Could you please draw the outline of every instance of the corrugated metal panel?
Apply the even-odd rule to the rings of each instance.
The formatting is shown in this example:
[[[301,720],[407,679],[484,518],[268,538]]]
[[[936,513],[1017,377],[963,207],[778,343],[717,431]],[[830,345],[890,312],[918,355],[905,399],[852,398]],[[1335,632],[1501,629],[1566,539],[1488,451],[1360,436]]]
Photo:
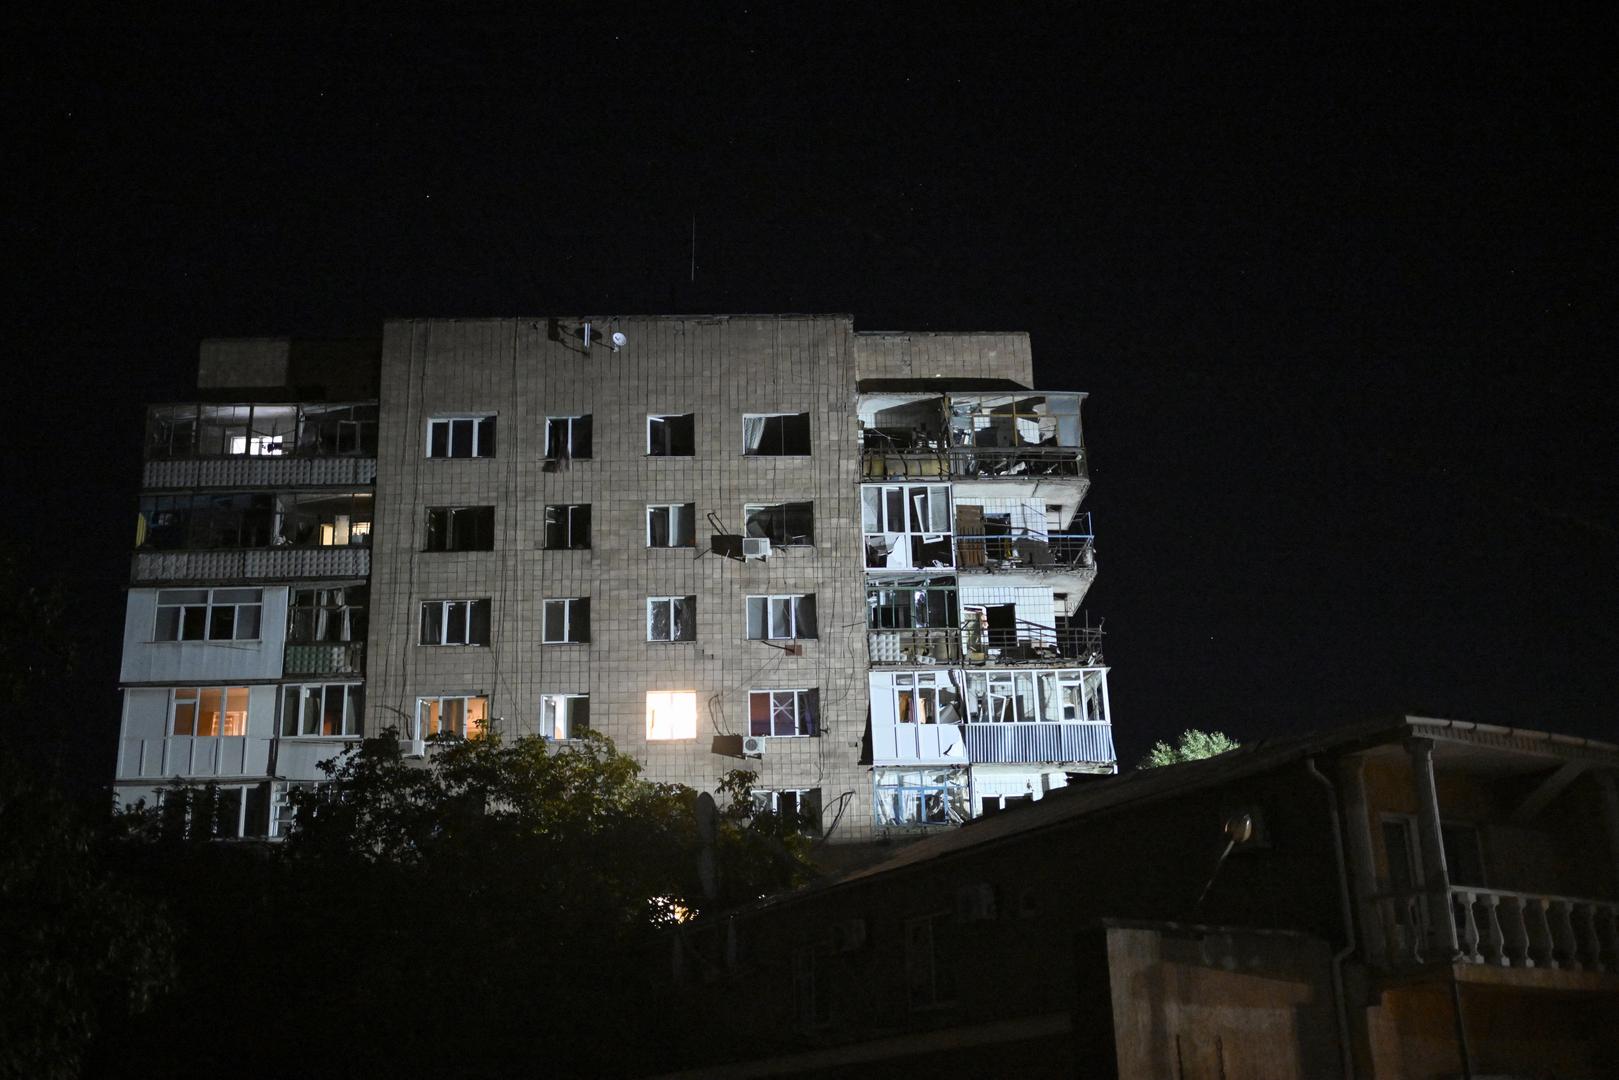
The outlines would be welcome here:
[[[346,643],[288,644],[285,652],[284,671],[287,676],[322,675],[345,675],[362,673],[365,647],[363,642]]]
[[[271,739],[254,737],[205,737],[174,736],[159,738],[127,738],[123,740],[118,779],[204,778],[267,775]]]
[[[376,461],[374,457],[319,457],[313,458],[237,456],[222,458],[147,461],[143,471],[143,487],[147,489],[234,488],[369,486],[375,483]]]
[[[132,581],[138,584],[187,581],[210,582],[246,580],[261,581],[367,577],[370,570],[370,549],[363,547],[326,547],[164,552],[139,552],[133,557]]]
[[[980,763],[1070,762],[1111,763],[1116,758],[1109,724],[1049,722],[1022,722],[1018,723],[979,723],[967,725],[965,729],[966,741],[970,761]]]

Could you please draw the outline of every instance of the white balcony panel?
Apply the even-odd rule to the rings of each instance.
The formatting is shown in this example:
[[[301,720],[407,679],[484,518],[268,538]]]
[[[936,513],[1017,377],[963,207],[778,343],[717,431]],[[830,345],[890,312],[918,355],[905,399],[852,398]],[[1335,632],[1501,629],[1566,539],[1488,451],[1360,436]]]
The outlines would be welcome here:
[[[198,551],[139,552],[133,557],[132,580],[137,583],[154,582],[192,582],[225,583],[237,581],[281,581],[329,578],[338,579],[361,578],[369,575],[370,548],[353,547],[276,548]]]
[[[319,767],[320,762],[339,757],[347,747],[358,744],[358,739],[349,740],[332,738],[281,738],[276,749],[276,774],[278,778],[289,780],[322,780],[326,777]]]
[[[264,776],[268,774],[271,738],[243,736],[200,737],[186,736],[122,739],[118,774],[120,779],[207,779]]]
[[[287,622],[287,588],[270,586],[263,590],[258,639],[250,640],[208,641],[155,641],[158,589],[131,589],[128,595],[120,680],[125,683],[222,683],[234,680],[253,681],[278,678],[282,675],[285,629]]]
[[[376,462],[375,457],[277,457],[237,456],[231,457],[148,461],[143,469],[143,488],[150,489],[322,487],[329,486],[353,487],[375,484]]]
[[[965,742],[971,762],[979,763],[1083,762],[1093,764],[1112,764],[1116,758],[1110,725],[1101,723],[1038,722],[972,723],[965,728]]]

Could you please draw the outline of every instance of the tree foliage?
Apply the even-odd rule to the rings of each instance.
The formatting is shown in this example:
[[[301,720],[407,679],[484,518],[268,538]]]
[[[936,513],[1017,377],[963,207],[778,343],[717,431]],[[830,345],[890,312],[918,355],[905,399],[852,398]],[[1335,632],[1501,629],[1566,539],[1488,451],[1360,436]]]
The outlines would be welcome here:
[[[1161,741],[1156,742],[1141,761],[1138,768],[1151,768],[1208,758],[1239,748],[1240,743],[1221,732],[1207,732],[1196,729],[1188,729],[1182,732],[1174,745]]]

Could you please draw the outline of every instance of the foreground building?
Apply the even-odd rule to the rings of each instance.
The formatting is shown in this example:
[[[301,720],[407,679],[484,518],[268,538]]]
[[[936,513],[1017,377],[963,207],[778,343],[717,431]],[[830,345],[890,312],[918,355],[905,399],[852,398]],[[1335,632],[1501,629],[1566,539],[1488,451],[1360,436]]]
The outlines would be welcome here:
[[[1026,334],[857,333],[846,315],[389,321],[377,345],[341,350],[280,341],[205,342],[196,405],[153,407],[126,634],[124,725],[117,779],[122,798],[151,797],[164,782],[209,780],[238,793],[232,835],[278,834],[287,785],[318,780],[316,764],[362,734],[396,729],[410,754],[426,754],[430,737],[495,732],[567,740],[593,728],[645,764],[647,776],[709,790],[728,768],[756,771],[756,798],[838,842],[935,829],[1041,797],[1077,774],[1115,770],[1105,666],[1080,606],[1095,571],[1079,393],[1036,391]]]
[[[702,1077],[908,1075],[924,1069],[997,1076],[1293,1078],[1608,1077],[1619,1073],[1619,746],[1572,737],[1411,716],[1245,746],[1216,758],[1077,784],[1044,800],[905,847],[883,863],[735,912],[686,925],[671,935],[667,994],[686,1039],[668,1058]]]

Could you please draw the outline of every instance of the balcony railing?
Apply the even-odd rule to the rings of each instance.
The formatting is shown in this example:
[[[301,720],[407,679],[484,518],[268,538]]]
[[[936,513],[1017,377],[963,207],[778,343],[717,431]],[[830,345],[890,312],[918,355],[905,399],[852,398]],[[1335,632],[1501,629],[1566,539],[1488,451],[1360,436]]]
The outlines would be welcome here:
[[[272,581],[329,578],[363,578],[370,574],[370,549],[363,545],[319,547],[293,547],[147,552],[137,552],[133,557],[131,577],[136,584],[196,581],[218,582],[237,581]]]
[[[872,664],[928,664],[982,666],[1040,665],[1057,667],[1090,666],[1102,663],[1102,630],[1091,627],[1049,627],[1021,621],[1016,626],[1001,628],[920,628],[868,630],[868,657]]]
[[[969,723],[963,728],[969,761],[977,763],[1077,762],[1109,764],[1116,760],[1110,725],[1105,723],[1054,721]]]
[[[1619,972],[1619,903],[1453,885],[1448,892],[1449,912],[1456,933],[1458,956],[1447,956],[1434,943],[1433,902],[1427,892],[1388,893],[1374,898],[1384,934],[1387,966],[1396,967],[1435,962],[1460,962],[1505,967]]]
[[[1000,447],[914,447],[868,446],[862,450],[862,480],[892,478],[960,478],[964,479],[1054,477],[1084,478],[1087,474],[1085,452],[1082,447],[1036,446]]]
[[[375,484],[377,462],[375,457],[279,457],[238,455],[218,458],[184,458],[146,461],[143,470],[142,487],[149,490],[209,488],[214,487],[236,489],[340,486],[349,489]]]
[[[322,675],[354,675],[364,673],[365,642],[341,642],[337,643],[289,644],[285,648],[284,673],[289,676]]]
[[[1015,530],[1009,533],[986,535],[960,535],[956,537],[956,566],[965,573],[980,572],[1018,572],[1037,571],[1070,572],[1095,568],[1094,540],[1090,534],[1043,532]]]
[[[267,775],[271,739],[263,737],[231,736],[161,736],[146,738],[126,738],[122,740],[118,776],[123,780],[255,776]]]

